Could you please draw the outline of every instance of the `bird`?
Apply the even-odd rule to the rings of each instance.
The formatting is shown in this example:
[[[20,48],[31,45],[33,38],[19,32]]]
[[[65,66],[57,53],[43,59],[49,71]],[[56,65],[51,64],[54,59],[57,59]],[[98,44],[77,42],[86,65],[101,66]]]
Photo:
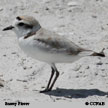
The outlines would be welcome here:
[[[36,18],[32,17],[32,16],[23,15],[21,16],[17,16],[12,24],[12,25],[9,26],[4,28],[3,31],[11,30],[14,31],[17,37],[18,41],[18,43],[21,49],[29,56],[37,60],[42,61],[50,65],[51,67],[51,75],[49,79],[48,83],[45,89],[39,92],[42,93],[51,91],[55,83],[59,76],[59,72],[55,64],[58,63],[72,63],[77,60],[78,60],[83,57],[88,56],[96,56],[105,57],[104,50],[104,49],[100,52],[99,53],[92,50],[86,49],[79,46],[70,40],[65,37],[67,36],[62,36],[52,31],[46,29],[42,27]],[[54,76],[55,73],[55,78]],[[52,80],[53,78],[53,82]]]

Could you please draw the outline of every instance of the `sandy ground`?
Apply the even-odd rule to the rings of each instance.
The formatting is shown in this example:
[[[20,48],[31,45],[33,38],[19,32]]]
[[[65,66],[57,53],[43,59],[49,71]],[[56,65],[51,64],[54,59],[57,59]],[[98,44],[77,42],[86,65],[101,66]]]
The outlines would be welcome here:
[[[40,94],[38,91],[44,89],[47,84],[49,78],[51,73],[50,72],[51,70],[49,65],[45,63],[35,60],[26,56],[23,52],[19,47],[17,43],[17,39],[14,33],[10,31],[4,32],[1,30],[8,25],[10,25],[17,15],[30,15],[35,17],[40,23],[43,27],[56,32],[61,35],[65,36],[74,42],[82,47],[91,49],[100,52],[104,47],[106,56],[108,55],[108,0],[0,0],[0,101],[25,101],[32,102],[30,101],[41,102],[56,102],[61,101],[65,102],[80,101],[108,101],[108,57],[103,58],[97,57],[85,57],[73,63],[67,64],[57,64],[58,69],[60,72],[60,76],[51,92],[47,93]]]

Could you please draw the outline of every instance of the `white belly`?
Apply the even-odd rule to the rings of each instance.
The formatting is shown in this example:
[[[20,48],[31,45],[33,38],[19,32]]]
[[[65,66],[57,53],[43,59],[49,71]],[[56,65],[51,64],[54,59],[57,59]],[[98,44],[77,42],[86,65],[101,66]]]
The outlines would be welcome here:
[[[62,63],[69,62],[73,62],[81,58],[80,56],[66,55],[61,53],[57,54],[59,53],[52,53],[41,49],[37,46],[35,45],[34,47],[34,45],[31,40],[32,40],[32,37],[31,37],[27,39],[20,38],[19,41],[19,45],[24,52],[28,54],[27,55],[35,59],[46,62],[51,63]]]

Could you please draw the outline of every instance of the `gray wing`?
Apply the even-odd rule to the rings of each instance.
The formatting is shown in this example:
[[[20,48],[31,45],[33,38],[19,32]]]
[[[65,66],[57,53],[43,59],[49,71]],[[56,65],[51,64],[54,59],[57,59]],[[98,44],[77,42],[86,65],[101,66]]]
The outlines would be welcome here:
[[[39,43],[38,46],[39,47],[43,50],[53,53],[60,53],[58,52],[63,53],[70,55],[76,55],[83,51],[85,51],[85,49],[81,48],[69,40],[61,36],[60,36],[57,34],[53,32],[48,31],[44,29],[38,34],[37,35],[37,36],[33,39]]]

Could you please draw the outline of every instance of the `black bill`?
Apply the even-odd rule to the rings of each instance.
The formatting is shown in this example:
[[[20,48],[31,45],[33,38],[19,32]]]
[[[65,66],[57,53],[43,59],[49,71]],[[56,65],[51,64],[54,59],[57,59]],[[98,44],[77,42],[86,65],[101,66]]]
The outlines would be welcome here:
[[[9,26],[3,29],[3,31],[10,30],[12,30],[14,28],[11,24],[11,26]]]

